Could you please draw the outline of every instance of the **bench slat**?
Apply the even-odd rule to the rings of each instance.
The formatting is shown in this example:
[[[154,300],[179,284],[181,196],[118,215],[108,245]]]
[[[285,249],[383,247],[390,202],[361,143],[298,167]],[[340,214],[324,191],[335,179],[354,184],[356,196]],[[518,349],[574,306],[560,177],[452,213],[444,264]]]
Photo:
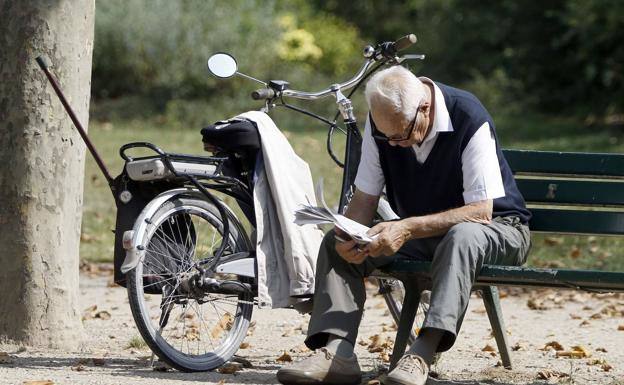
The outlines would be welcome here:
[[[624,273],[589,270],[547,269],[511,266],[483,265],[475,285],[507,285],[575,288],[605,292],[624,292]],[[404,259],[399,259],[384,267],[380,271],[390,274],[411,274],[418,273],[430,276],[431,262]]]
[[[562,174],[581,175],[608,176],[624,176],[624,155],[619,154],[597,153],[550,152],[544,151],[512,150],[503,150],[505,156],[513,172]]]
[[[624,212],[557,209],[553,208],[529,208],[533,216],[529,224],[530,230],[535,231],[564,233],[585,234],[624,235]]]
[[[608,205],[624,205],[624,181],[585,181],[542,179],[530,179],[516,178],[516,183],[521,193],[527,202],[562,204]]]

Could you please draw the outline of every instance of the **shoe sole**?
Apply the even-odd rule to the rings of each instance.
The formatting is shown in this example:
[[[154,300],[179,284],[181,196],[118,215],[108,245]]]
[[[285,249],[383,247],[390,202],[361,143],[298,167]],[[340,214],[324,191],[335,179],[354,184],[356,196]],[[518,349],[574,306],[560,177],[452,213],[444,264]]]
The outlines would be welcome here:
[[[386,385],[410,385],[410,383],[406,382],[399,381],[389,377],[381,377],[380,380],[381,384]]]
[[[361,377],[357,379],[342,381],[334,379],[333,381],[327,381],[327,379],[318,379],[311,377],[307,377],[305,373],[285,370],[281,370],[277,375],[277,378],[279,382],[285,385],[314,385],[318,384],[339,385],[353,385],[361,383]]]

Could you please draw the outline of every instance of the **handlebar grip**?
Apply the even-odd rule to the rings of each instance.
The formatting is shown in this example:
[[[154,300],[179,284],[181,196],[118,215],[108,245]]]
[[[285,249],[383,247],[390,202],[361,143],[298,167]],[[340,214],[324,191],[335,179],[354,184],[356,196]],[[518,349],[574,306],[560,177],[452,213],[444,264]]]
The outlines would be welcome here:
[[[417,38],[415,34],[409,34],[397,40],[394,44],[396,51],[400,51],[405,49],[414,44],[417,42]]]
[[[267,88],[261,88],[263,89],[258,89],[254,91],[251,93],[251,97],[255,100],[271,99],[271,98],[275,97],[275,92],[273,89]]]

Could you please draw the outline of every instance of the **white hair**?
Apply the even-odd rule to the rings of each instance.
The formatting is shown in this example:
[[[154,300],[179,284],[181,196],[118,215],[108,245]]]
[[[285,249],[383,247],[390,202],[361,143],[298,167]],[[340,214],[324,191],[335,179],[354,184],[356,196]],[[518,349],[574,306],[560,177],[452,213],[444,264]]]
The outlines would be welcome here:
[[[421,101],[425,96],[425,92],[423,84],[414,74],[404,67],[396,65],[383,70],[373,75],[366,85],[365,92],[365,97],[369,107],[383,105],[390,108],[395,112],[403,116],[404,120],[409,121],[414,117]]]

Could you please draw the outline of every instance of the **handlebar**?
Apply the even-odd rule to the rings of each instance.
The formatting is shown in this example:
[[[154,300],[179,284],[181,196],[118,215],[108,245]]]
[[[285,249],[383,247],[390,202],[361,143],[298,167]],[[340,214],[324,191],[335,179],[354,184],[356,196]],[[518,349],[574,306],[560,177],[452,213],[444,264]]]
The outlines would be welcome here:
[[[375,48],[368,46],[364,49],[364,54],[367,59],[357,73],[350,79],[342,83],[334,84],[328,88],[317,92],[308,92],[290,89],[286,89],[280,92],[279,95],[294,98],[306,100],[314,100],[326,97],[333,94],[338,91],[342,91],[347,90],[358,84],[372,65],[377,62],[387,62],[395,59],[397,52],[405,49],[416,43],[417,39],[414,34],[409,34],[393,42],[386,42],[378,44]],[[253,91],[251,95],[254,100],[270,99],[274,98],[279,94],[274,89],[270,88],[264,88]]]
[[[276,94],[274,90],[270,88],[264,88],[253,91],[251,95],[254,100],[270,99],[275,98]]]

